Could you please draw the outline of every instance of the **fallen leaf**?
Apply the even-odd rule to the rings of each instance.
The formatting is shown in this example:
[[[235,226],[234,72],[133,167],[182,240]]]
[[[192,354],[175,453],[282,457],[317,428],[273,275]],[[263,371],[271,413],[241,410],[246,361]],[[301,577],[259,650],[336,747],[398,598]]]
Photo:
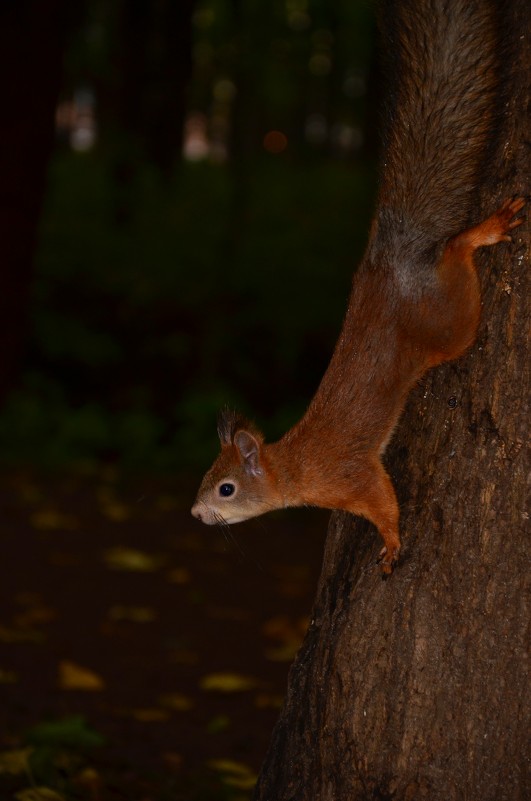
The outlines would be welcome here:
[[[99,502],[101,513],[106,517],[114,522],[123,522],[131,517],[131,509],[117,498],[113,489],[110,487],[103,486],[98,489],[97,496]]]
[[[0,626],[0,642],[9,643],[20,643],[24,642],[39,643],[43,642],[45,639],[44,633],[40,631],[27,629],[17,629]]]
[[[33,513],[30,517],[30,522],[33,527],[42,530],[76,530],[79,526],[79,522],[76,517],[56,511],[52,509],[43,509]]]
[[[61,689],[68,690],[99,691],[105,689],[105,684],[102,678],[94,672],[75,663],[64,660],[59,663],[59,685]]]
[[[219,772],[229,774],[243,776],[247,775],[252,772],[250,767],[243,763],[228,759],[223,759],[213,759],[208,761],[208,766],[213,769]]]
[[[265,656],[269,661],[280,662],[292,662],[299,650],[301,642],[297,641],[292,643],[287,643],[276,648],[270,648],[265,650]]]
[[[109,502],[101,506],[101,511],[104,516],[114,522],[122,522],[128,520],[131,516],[131,510],[124,504],[117,501]]]
[[[86,767],[77,774],[73,779],[74,783],[79,786],[85,788],[91,792],[93,798],[97,798],[100,797],[100,793],[103,783],[102,777],[94,768]]]
[[[109,568],[126,571],[139,572],[155,572],[161,568],[166,558],[161,556],[126,547],[117,547],[105,551],[103,555],[106,563]]]
[[[232,787],[243,790],[252,789],[256,783],[258,777],[251,768],[242,763],[226,759],[211,760],[207,763],[210,768],[217,771],[222,774],[222,778],[224,783]]]
[[[225,784],[231,787],[242,790],[249,790],[253,789],[256,784],[258,777],[256,773],[250,773],[246,776],[239,777],[235,776],[226,776],[222,778]]]
[[[112,606],[108,613],[108,617],[114,621],[126,621],[138,623],[145,623],[154,621],[157,617],[157,613],[151,607],[121,606]]]
[[[20,775],[28,772],[29,768],[28,761],[29,757],[32,752],[33,748],[26,748],[0,752],[0,773],[7,773],[13,775]]]
[[[194,707],[194,703],[193,699],[178,693],[174,693],[159,697],[159,702],[162,706],[175,711],[188,711]]]
[[[204,676],[199,683],[201,689],[207,691],[217,691],[229,693],[234,692],[242,692],[254,689],[260,686],[260,681],[247,676],[235,673],[226,672],[224,673],[215,673]]]
[[[35,625],[40,625],[48,623],[54,620],[57,616],[56,610],[43,605],[33,606],[16,616],[14,621],[16,625],[22,628],[29,628]]]
[[[17,792],[14,796],[15,801],[66,801],[65,797],[62,795],[49,788],[43,787],[33,787]]]

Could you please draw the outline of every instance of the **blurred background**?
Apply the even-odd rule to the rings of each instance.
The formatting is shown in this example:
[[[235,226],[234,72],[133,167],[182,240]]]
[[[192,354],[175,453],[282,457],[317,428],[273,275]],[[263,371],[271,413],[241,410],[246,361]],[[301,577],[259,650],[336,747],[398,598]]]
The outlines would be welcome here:
[[[373,14],[369,2],[342,0],[277,0],[264,4],[240,0],[138,0],[110,3],[98,0],[73,3],[8,2],[2,11],[3,109],[0,203],[2,270],[0,382],[0,456],[3,461],[57,466],[104,461],[146,471],[202,471],[216,451],[215,414],[222,403],[233,403],[265,426],[269,439],[280,435],[305,408],[326,366],[345,310],[352,271],[365,243],[372,202],[376,145],[373,122],[377,82],[373,67]]]
[[[123,0],[5,0],[0,6],[0,278],[0,797],[24,801],[248,801],[285,692],[288,669],[305,634],[318,577],[328,514],[311,509],[282,512],[222,531],[193,521],[189,511],[199,480],[217,452],[216,415],[222,404],[234,405],[262,426],[269,440],[279,437],[302,414],[327,366],[344,315],[353,272],[365,245],[375,190],[379,77],[375,65],[373,8],[362,0]]]

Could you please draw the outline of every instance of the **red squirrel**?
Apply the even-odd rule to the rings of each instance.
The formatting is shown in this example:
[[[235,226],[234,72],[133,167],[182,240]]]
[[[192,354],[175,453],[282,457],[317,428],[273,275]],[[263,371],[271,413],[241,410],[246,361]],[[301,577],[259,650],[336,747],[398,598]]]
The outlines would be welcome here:
[[[515,216],[524,206],[524,198],[509,199],[484,220],[470,226],[478,174],[492,141],[500,73],[497,12],[494,0],[402,0],[386,3],[379,24],[391,65],[379,195],[366,252],[354,277],[348,309],[332,359],[304,416],[278,441],[267,445],[261,432],[244,417],[225,409],[217,424],[222,451],[202,480],[192,514],[207,524],[239,522],[274,509],[306,505],[349,511],[374,523],[384,542],[379,558],[384,575],[392,572],[400,551],[399,510],[394,488],[381,460],[405,404],[408,392],[428,369],[459,356],[475,341],[480,315],[480,291],[473,253],[480,247],[511,241],[510,231],[523,221]]]

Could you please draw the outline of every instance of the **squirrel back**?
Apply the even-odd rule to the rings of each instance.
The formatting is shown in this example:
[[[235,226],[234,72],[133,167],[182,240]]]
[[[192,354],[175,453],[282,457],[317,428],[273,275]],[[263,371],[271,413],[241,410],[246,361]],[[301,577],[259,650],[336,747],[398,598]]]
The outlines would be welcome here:
[[[412,387],[428,368],[461,355],[474,342],[480,315],[479,281],[473,258],[476,248],[511,240],[510,232],[523,220],[515,216],[525,204],[522,198],[510,199],[484,220],[469,228],[479,170],[486,164],[500,105],[500,17],[494,0],[386,0],[380,14],[391,74],[379,196],[366,253],[354,277],[348,309],[330,364],[303,418],[278,441],[267,445],[258,429],[234,413],[223,411],[218,428],[222,451],[202,481],[192,514],[207,524],[238,522],[276,508],[306,505],[345,510],[371,520],[385,542],[380,554],[383,573],[391,573],[400,549],[398,506],[392,483],[380,461]]]

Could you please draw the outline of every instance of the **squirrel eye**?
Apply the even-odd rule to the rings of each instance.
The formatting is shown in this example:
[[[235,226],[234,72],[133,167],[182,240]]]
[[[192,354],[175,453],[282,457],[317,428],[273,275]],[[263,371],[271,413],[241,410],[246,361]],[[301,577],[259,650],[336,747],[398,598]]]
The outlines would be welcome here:
[[[229,497],[234,493],[235,489],[234,484],[230,483],[224,483],[220,485],[219,490],[220,495],[224,497]]]

